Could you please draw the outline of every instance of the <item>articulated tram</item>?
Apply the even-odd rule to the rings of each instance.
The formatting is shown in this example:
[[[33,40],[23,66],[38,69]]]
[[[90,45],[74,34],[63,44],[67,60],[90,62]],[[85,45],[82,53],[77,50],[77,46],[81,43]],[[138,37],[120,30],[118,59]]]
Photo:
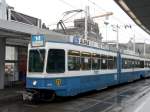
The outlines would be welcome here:
[[[57,42],[49,41],[44,43],[46,44],[40,47],[33,47],[30,43],[28,50],[28,63],[27,72],[26,85],[27,91],[24,95],[24,100],[29,99],[27,100],[32,100],[38,98],[47,100],[47,99],[51,100],[55,98],[55,96],[73,96],[85,92],[93,90],[100,90],[109,86],[116,85],[122,83],[128,82],[142,78],[150,76],[150,59],[146,59],[142,57],[134,55],[125,54],[118,51],[114,51],[106,50],[94,47],[77,44],[66,42]]]

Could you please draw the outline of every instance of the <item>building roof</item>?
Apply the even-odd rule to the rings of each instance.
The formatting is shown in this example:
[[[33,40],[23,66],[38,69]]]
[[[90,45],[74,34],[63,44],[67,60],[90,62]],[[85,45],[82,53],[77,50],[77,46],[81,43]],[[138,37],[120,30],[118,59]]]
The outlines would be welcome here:
[[[129,16],[129,18],[130,16],[132,20],[145,31],[149,34],[150,34],[150,1],[148,0],[114,0]]]

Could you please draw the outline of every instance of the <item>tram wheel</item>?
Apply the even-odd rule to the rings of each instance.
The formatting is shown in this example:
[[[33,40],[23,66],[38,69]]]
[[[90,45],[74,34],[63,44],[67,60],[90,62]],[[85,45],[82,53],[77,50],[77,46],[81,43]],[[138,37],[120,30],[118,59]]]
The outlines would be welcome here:
[[[49,102],[51,102],[55,100],[56,99],[56,95],[54,91],[53,93],[46,95],[46,99],[45,97],[44,101]]]

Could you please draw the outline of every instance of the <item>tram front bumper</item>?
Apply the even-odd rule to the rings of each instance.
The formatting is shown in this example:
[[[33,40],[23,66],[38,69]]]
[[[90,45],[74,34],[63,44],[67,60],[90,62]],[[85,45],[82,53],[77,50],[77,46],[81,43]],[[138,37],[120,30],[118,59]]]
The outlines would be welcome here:
[[[29,89],[42,89],[51,90],[66,89],[66,84],[63,83],[66,82],[62,80],[64,79],[55,79],[57,78],[52,79],[48,79],[40,78],[42,79],[38,78],[27,78],[26,81],[26,88]]]
[[[23,93],[23,101],[32,101],[33,99],[33,94],[29,92],[25,91]]]

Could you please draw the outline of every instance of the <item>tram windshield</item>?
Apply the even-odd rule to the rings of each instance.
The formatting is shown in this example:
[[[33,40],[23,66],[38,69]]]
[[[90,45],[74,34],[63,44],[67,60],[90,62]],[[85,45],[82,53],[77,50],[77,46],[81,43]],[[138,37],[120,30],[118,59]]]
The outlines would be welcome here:
[[[43,49],[37,49],[35,50],[30,50],[29,55],[29,72],[43,72],[44,66],[45,54],[45,50]]]
[[[46,73],[61,73],[65,72],[65,51],[60,49],[50,49],[48,52],[47,67],[46,71],[48,72]]]

